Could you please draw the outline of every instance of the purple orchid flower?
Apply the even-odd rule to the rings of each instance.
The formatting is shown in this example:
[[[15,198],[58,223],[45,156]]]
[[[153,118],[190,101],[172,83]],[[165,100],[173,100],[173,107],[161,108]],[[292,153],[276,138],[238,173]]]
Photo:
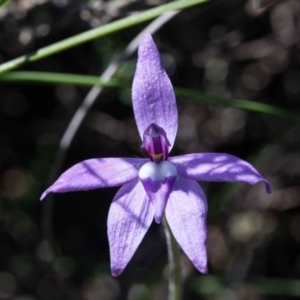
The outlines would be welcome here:
[[[54,184],[43,193],[41,200],[50,192],[59,193],[108,187],[122,186],[115,196],[109,210],[108,219],[108,234],[110,249],[112,275],[116,276],[120,275],[132,257],[154,219],[157,223],[161,222],[164,214],[175,238],[183,250],[199,271],[203,273],[207,272],[206,238],[207,234],[206,222],[207,204],[206,198],[201,188],[196,181],[216,181],[239,182],[250,184],[255,184],[261,181],[265,183],[267,192],[271,193],[268,181],[262,177],[258,171],[247,162],[229,154],[211,153],[199,153],[169,157],[176,136],[178,123],[178,115],[174,92],[170,81],[165,71],[161,65],[159,53],[151,36],[148,34],[143,36],[139,45],[137,66],[133,82],[132,95],[134,113],[139,133],[142,139],[142,147],[147,150],[150,159],[140,158],[100,158],[85,160],[75,165],[63,173]]]

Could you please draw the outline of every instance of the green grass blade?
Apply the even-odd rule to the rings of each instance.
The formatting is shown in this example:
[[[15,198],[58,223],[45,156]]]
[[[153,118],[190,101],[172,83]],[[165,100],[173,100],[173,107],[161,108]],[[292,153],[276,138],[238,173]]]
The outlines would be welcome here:
[[[0,82],[33,82],[45,84],[69,84],[86,87],[90,87],[96,85],[107,87],[114,87],[126,85],[126,82],[122,82],[112,78],[110,81],[103,81],[96,76],[79,75],[59,73],[40,72],[16,71],[0,75]],[[293,121],[300,121],[300,113],[279,108],[271,105],[248,100],[224,98],[215,96],[207,95],[191,89],[175,88],[175,92],[178,97],[199,101],[210,105],[227,106],[249,111],[272,115],[279,117],[286,118]]]
[[[181,88],[175,88],[175,92],[177,96],[202,102],[212,105],[217,105],[224,106],[233,107],[245,110],[257,112],[276,116],[285,118],[296,121],[300,121],[300,113],[279,108],[272,105],[247,100],[235,99],[224,98],[215,96],[207,95],[194,90]]]
[[[104,36],[124,29],[152,19],[166,12],[175,10],[179,10],[183,9],[202,3],[207,2],[207,0],[179,0],[181,1],[176,1],[150,9],[144,12],[133,15],[97,28],[92,29],[45,47],[40,49],[33,53],[26,55],[20,57],[7,62],[0,65],[0,74],[14,69],[20,67],[26,63],[36,61],[41,59],[52,55],[87,42]]]
[[[114,87],[119,86],[122,84],[113,78],[109,81],[102,81],[99,77],[95,76],[81,75],[77,75],[62,73],[39,72],[23,71],[15,71],[0,75],[0,81],[7,82],[32,82],[44,84],[70,84],[78,86],[89,87],[96,85],[106,87]]]
[[[1,8],[10,2],[12,0],[0,0],[0,8]]]

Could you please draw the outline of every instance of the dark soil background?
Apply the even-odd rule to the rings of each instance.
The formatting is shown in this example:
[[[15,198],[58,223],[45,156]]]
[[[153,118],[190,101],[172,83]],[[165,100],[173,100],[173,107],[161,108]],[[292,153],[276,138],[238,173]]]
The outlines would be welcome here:
[[[167,256],[164,235],[161,226],[153,224],[125,272],[118,279],[110,276],[109,257],[106,223],[109,206],[117,188],[54,195],[54,207],[38,200],[47,185],[61,138],[70,120],[90,89],[71,85],[56,85],[0,82],[0,299],[29,300],[59,300],[167,299]],[[270,181],[273,192],[270,196],[265,193],[263,183],[253,186],[219,183],[200,183],[206,193],[209,207],[208,233],[209,275],[203,275],[197,272],[186,257],[182,254],[183,277],[185,290],[183,299],[294,299],[300,296],[300,123],[291,119],[219,105],[212,105],[178,96],[179,129],[173,155],[195,152],[226,152],[250,161]],[[300,2],[295,0],[284,1],[260,0],[247,1],[235,0],[214,0],[208,3],[187,9],[169,21],[154,36],[165,67],[175,87],[182,87],[225,98],[244,99],[272,105],[295,112],[300,110]],[[0,10],[0,63],[5,62],[89,29],[164,3],[160,0],[126,1],[15,0]],[[89,158],[108,157],[143,156],[130,102],[131,85],[136,59],[135,55],[120,67],[116,77],[123,83],[119,87],[105,89],[84,122],[70,147],[61,172],[76,163]],[[67,73],[99,76],[109,64],[147,24],[142,24],[24,66],[19,70]]]

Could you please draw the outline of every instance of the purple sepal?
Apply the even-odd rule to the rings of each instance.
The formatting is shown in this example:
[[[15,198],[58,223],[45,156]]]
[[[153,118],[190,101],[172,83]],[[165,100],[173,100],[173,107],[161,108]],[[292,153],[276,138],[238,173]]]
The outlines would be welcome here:
[[[166,207],[166,215],[167,221],[174,236],[178,243],[197,269],[203,273],[207,273],[207,254],[206,247],[207,229],[206,225],[207,203],[205,195],[199,185],[193,180],[188,179],[182,176],[178,175],[173,187],[173,190],[169,197]]]
[[[152,222],[154,214],[152,205],[147,196],[142,185],[138,180],[133,180],[135,181],[126,184],[121,187],[115,196],[109,210],[107,225],[108,227],[108,236],[110,248],[111,270],[113,276],[119,276],[123,271],[132,257],[139,245]]]
[[[196,153],[173,157],[168,159],[176,166],[179,173],[191,179],[199,181],[236,182],[251,184],[255,184],[259,182],[264,182],[265,184],[267,193],[271,193],[271,189],[268,181],[249,163],[232,155],[224,153]]]
[[[131,181],[138,177],[138,171],[149,159],[131,158],[100,158],[98,159],[91,159],[83,161],[73,166],[64,172],[41,196],[41,201],[48,194],[52,192],[55,193],[61,193],[75,191],[87,190],[106,187],[118,186]]]
[[[141,39],[138,51],[138,59],[132,87],[132,98],[135,117],[139,133],[142,139],[145,131],[150,124],[155,123],[165,130],[165,131],[170,143],[170,151],[173,146],[177,131],[178,121],[178,115],[174,92],[172,85],[166,73],[161,64],[159,53],[155,44],[150,34],[146,34]]]

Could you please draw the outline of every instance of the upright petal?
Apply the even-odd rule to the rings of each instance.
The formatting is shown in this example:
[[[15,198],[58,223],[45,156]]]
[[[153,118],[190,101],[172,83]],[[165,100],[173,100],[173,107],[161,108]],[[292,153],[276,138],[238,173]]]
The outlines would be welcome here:
[[[170,150],[173,146],[176,135],[178,123],[178,115],[174,92],[172,85],[166,73],[161,64],[159,53],[151,35],[147,34],[141,38],[138,53],[138,59],[134,79],[133,81],[132,94],[133,107],[137,126],[142,140],[145,131],[150,124],[155,123],[164,129],[171,145]]]
[[[109,211],[108,220],[108,236],[110,248],[111,268],[113,277],[120,275],[132,257],[152,222],[154,214],[151,202],[149,201],[142,185],[138,180],[123,185],[114,198]]]
[[[169,225],[175,238],[183,250],[199,271],[203,273],[207,273],[207,263],[206,240],[207,234],[206,221],[207,205],[206,198],[201,188],[195,181],[179,176],[178,176],[173,187],[173,191],[170,196],[166,208],[166,217]]]
[[[168,158],[170,161],[175,164],[179,173],[191,179],[199,181],[219,181],[248,183],[253,185],[261,181],[265,183],[267,192],[270,193],[271,191],[269,183],[251,164],[230,154],[218,153],[202,153],[196,154],[190,154]]]
[[[149,159],[131,158],[100,158],[98,159],[91,159],[83,161],[73,166],[62,174],[43,194],[41,200],[48,194],[52,192],[55,193],[62,193],[72,191],[88,190],[92,189],[115,186],[118,186],[131,181],[138,177],[138,171],[142,165],[146,163]]]

